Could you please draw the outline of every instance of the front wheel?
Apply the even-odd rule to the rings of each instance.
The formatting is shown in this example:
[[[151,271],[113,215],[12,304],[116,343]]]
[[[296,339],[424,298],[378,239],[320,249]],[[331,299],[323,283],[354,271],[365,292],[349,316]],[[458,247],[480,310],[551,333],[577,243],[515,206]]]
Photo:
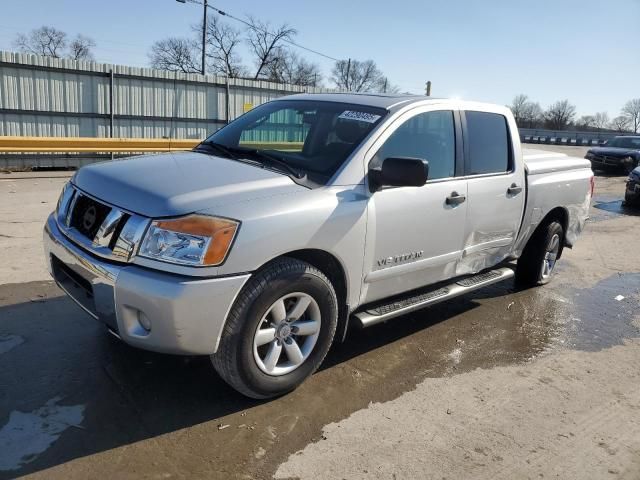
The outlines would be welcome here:
[[[640,165],[640,161],[634,160],[627,163],[625,163],[623,168],[625,173],[628,175],[638,166]]]
[[[215,369],[226,382],[241,393],[251,398],[262,399],[281,395],[294,389],[308,377],[320,366],[330,347],[336,330],[338,311],[336,294],[330,281],[323,273],[308,263],[293,258],[283,258],[273,262],[254,275],[242,289],[231,310],[221,338],[218,350],[211,358]]]
[[[545,284],[551,281],[554,270],[558,259],[562,252],[564,241],[564,230],[562,226],[559,222],[555,220],[540,226],[534,233],[530,239],[517,262],[516,275],[516,282],[520,285],[526,287]]]

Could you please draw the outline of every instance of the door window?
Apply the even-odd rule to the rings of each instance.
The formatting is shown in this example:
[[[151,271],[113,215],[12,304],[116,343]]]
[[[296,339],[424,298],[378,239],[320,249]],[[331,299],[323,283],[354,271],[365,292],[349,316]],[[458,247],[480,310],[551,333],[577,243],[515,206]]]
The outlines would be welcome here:
[[[511,170],[509,136],[506,118],[502,115],[492,113],[472,111],[465,112],[469,155],[469,168],[468,175],[503,173]]]
[[[418,114],[406,121],[393,132],[378,151],[372,160],[372,166],[379,166],[385,158],[396,157],[410,157],[423,159],[429,161],[429,179],[439,179],[453,177],[455,172],[455,140],[454,119],[452,111],[434,111]]]

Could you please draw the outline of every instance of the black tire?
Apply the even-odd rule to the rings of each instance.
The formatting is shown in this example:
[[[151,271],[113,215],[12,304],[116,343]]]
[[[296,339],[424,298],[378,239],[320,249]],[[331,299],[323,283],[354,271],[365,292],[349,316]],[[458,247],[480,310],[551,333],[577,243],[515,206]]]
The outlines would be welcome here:
[[[640,197],[637,197],[627,192],[625,192],[625,198],[623,204],[623,206],[628,207],[640,207]]]
[[[244,395],[256,399],[264,399],[278,396],[293,390],[318,369],[331,346],[337,325],[338,311],[337,297],[333,286],[330,281],[320,270],[305,262],[291,258],[282,258],[272,262],[256,273],[242,289],[231,309],[225,325],[217,352],[211,358],[214,367],[220,376],[231,386]],[[311,296],[318,305],[321,315],[320,331],[313,349],[306,360],[294,370],[281,376],[271,376],[261,370],[254,359],[253,348],[254,335],[268,309],[281,297],[292,292],[301,292]]]
[[[551,282],[555,262],[561,255],[564,243],[564,230],[561,224],[556,220],[552,220],[538,227],[528,242],[517,262],[516,275],[516,283],[522,287],[529,287],[545,284]],[[557,235],[558,247],[553,266],[549,275],[545,275],[543,269],[546,255]]]
[[[628,175],[640,164],[639,162],[634,160],[633,162],[629,163],[624,165],[623,169],[626,174]]]

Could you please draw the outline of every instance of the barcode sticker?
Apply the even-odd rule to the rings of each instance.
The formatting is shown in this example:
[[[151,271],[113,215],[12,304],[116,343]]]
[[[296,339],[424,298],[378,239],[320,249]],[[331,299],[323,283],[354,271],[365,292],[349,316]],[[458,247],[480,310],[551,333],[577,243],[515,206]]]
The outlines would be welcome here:
[[[342,119],[351,120],[364,122],[369,123],[375,123],[381,116],[373,114],[364,112],[352,111],[345,111],[337,118]]]

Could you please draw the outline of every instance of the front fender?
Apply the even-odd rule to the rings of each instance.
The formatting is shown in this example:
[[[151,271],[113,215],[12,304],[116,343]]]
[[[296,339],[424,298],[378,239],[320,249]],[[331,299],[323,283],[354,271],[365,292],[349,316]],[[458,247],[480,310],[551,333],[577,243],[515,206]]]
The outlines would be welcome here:
[[[326,187],[262,200],[258,203],[248,202],[226,207],[223,212],[218,211],[210,213],[240,219],[242,225],[225,263],[219,267],[218,275],[230,275],[255,271],[270,260],[297,250],[313,249],[325,251],[337,259],[345,271],[347,295],[347,302],[353,306],[358,304],[363,266],[363,256],[366,228],[368,197],[365,193],[363,184],[352,186]]]

